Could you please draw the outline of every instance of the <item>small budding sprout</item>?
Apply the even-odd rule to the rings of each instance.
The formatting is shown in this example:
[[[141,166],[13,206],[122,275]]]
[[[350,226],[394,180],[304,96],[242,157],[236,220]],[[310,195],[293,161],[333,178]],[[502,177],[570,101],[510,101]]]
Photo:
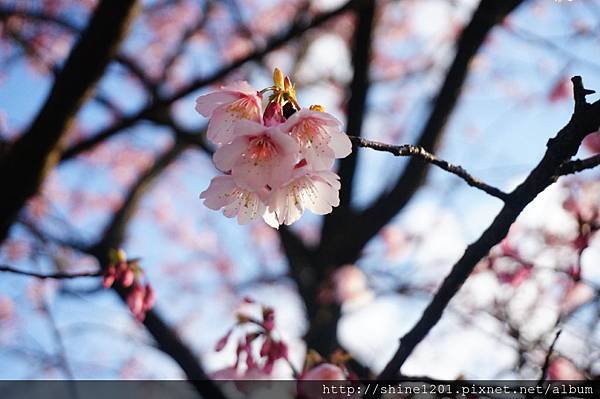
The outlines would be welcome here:
[[[318,215],[329,214],[339,203],[340,177],[332,171],[335,160],[350,155],[352,148],[350,140],[343,131],[341,122],[319,105],[302,108],[297,98],[294,83],[279,68],[275,68],[273,74],[273,85],[258,91],[246,82],[236,82],[217,91],[198,97],[195,110],[209,119],[207,137],[218,146],[213,158],[215,166],[225,174],[212,178],[208,188],[199,195],[209,209],[221,210],[225,216],[231,218],[236,217],[241,225],[260,218],[276,229],[282,224],[289,225],[298,220],[307,209]],[[263,97],[268,95],[263,110]]]
[[[148,282],[142,282],[144,275],[143,270],[139,264],[139,259],[128,259],[124,250],[120,249],[111,249],[109,252],[109,264],[106,268],[103,278],[103,286],[107,289],[118,283],[122,288],[129,288],[127,295],[126,302],[130,310],[138,321],[143,321],[147,312],[153,307],[155,299],[155,294],[153,289]]]
[[[237,323],[227,331],[225,335],[219,339],[215,346],[215,351],[219,352],[223,350],[229,342],[233,340],[232,336],[237,332],[239,337],[236,349],[236,359],[232,368],[236,370],[245,365],[246,373],[256,372],[269,375],[271,374],[276,361],[281,360],[285,360],[289,365],[288,352],[288,346],[281,339],[276,336],[275,329],[275,312],[273,308],[267,306],[256,304],[253,300],[249,300],[245,298],[242,303],[247,307],[260,309],[260,317],[257,318],[242,311],[236,313]],[[259,349],[257,351],[252,348]]]

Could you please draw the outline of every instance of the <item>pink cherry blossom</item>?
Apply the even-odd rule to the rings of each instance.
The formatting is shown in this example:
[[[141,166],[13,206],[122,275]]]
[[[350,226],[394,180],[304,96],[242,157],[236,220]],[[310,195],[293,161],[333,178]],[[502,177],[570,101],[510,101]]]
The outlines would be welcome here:
[[[323,363],[309,370],[301,375],[300,378],[302,380],[322,380],[320,381],[329,380],[346,380],[346,376],[342,369],[335,365],[328,363]]]
[[[328,113],[306,109],[302,109],[294,114],[287,120],[282,128],[290,133],[299,143],[301,155],[306,159],[308,163],[313,169],[318,170],[329,169],[333,164],[335,158],[341,158],[345,157],[351,153],[351,143],[347,135],[341,131],[341,122]]]
[[[563,357],[558,357],[553,360],[548,368],[548,380],[580,380],[584,379],[584,376],[571,361]]]
[[[298,145],[292,138],[282,132],[277,126],[271,127],[266,127],[261,124],[249,121],[241,121],[237,124],[236,131],[237,136],[232,142],[221,147],[214,153],[213,160],[217,168],[225,172],[230,171],[237,185],[245,189],[255,192],[259,192],[267,186],[273,188],[278,187],[285,183],[291,178],[298,155]]]
[[[339,381],[335,386],[347,388],[342,392],[332,393],[327,395],[328,398],[338,399],[347,398],[355,399],[361,397],[356,394],[356,389],[350,391],[348,388],[352,388],[352,382],[348,380],[345,372],[339,367],[330,363],[323,363],[299,375],[297,386],[298,396],[304,399],[316,399],[323,398],[322,384],[313,382],[314,381]]]
[[[583,142],[587,149],[591,152],[595,154],[600,153],[600,131],[595,133],[590,134],[585,138]]]
[[[220,369],[215,371],[210,374],[210,378],[214,380],[232,380],[239,379],[240,375],[240,374],[235,367],[225,367],[227,368]]]
[[[274,214],[278,224],[283,224],[290,225],[301,217],[305,209],[310,209],[314,214],[323,215],[331,212],[333,207],[339,205],[339,190],[340,186],[339,177],[334,173],[330,171],[311,171],[306,168],[301,168],[297,170],[296,175],[288,184],[277,189],[271,194],[268,206],[269,211]]]
[[[249,120],[261,122],[261,110],[262,98],[259,92],[246,82],[238,82],[224,87],[219,91],[200,96],[196,101],[196,111],[206,117],[210,117],[207,134],[208,139],[217,144],[222,144],[230,142],[234,139],[235,126],[239,120]]]
[[[367,279],[363,271],[355,265],[345,265],[336,270],[332,277],[333,284],[335,289],[335,296],[338,303],[342,304],[348,302],[352,302],[356,303],[369,300],[372,296],[372,293],[369,288]]]
[[[218,176],[213,178],[208,188],[200,194],[200,198],[205,200],[204,203],[208,208],[215,210],[223,209],[223,214],[227,217],[231,218],[236,217],[240,224],[246,224],[260,216],[264,217],[268,224],[272,225],[275,223],[273,217],[267,214],[267,208],[257,193],[241,188],[236,184],[232,176]],[[266,193],[266,189],[262,190]]]

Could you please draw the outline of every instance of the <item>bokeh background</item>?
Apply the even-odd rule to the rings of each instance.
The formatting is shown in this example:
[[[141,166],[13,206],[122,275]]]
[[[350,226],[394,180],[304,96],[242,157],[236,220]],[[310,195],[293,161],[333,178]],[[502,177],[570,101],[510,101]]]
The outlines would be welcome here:
[[[301,369],[307,347],[319,347],[320,342],[305,337],[314,322],[307,307],[341,306],[333,321],[335,342],[374,374],[381,370],[397,348],[398,338],[415,324],[437,287],[468,244],[478,237],[502,206],[500,201],[433,167],[404,207],[372,237],[352,262],[334,261],[311,264],[318,272],[311,291],[298,285],[298,273],[293,272],[294,253],[280,244],[286,233],[301,239],[308,248],[324,243],[323,218],[307,214],[283,234],[258,221],[244,227],[203,205],[198,196],[217,173],[203,134],[207,120],[194,111],[194,98],[233,80],[246,80],[258,88],[269,87],[273,67],[279,67],[295,81],[301,105],[320,104],[350,127],[348,133],[391,144],[417,143],[456,54],[456,45],[479,4],[476,0],[281,1],[275,0],[145,0],[123,45],[69,129],[69,148],[74,148],[116,125],[121,127],[63,161],[48,175],[39,194],[31,199],[0,249],[0,263],[38,272],[98,270],[98,259],[86,250],[97,244],[139,180],[173,145],[182,147],[140,192],[119,244],[131,257],[138,257],[157,295],[156,311],[191,350],[208,373],[230,366],[236,357],[233,344],[215,353],[214,344],[232,325],[244,296],[276,308],[277,331],[290,346],[292,362]],[[562,178],[527,207],[505,240],[479,266],[447,310],[443,318],[407,361],[402,373],[440,378],[537,378],[556,330],[563,329],[554,351],[550,370],[555,378],[597,378],[600,374],[600,239],[597,234],[600,183],[598,170]],[[573,109],[570,76],[581,75],[587,88],[600,90],[600,0],[527,0],[496,22],[469,62],[467,77],[434,149],[439,157],[460,165],[482,180],[508,191],[521,182],[544,154],[547,140],[569,121]],[[100,279],[43,280],[6,273],[0,274],[0,378],[177,379],[186,377],[174,358],[160,349],[146,327],[135,320],[114,291],[102,288]],[[96,5],[95,0],[0,0],[0,137],[7,141],[19,136],[39,111],[65,58]],[[354,213],[369,208],[382,193],[392,189],[409,161],[368,149],[355,149],[359,155],[350,203]],[[598,134],[590,136],[578,155],[584,157],[600,152]],[[143,118],[137,112],[156,101],[177,98]],[[292,377],[286,362],[277,362],[274,377]],[[365,44],[356,31],[370,21],[373,29]],[[303,32],[315,19],[333,13],[325,22]],[[344,210],[330,224],[343,226]]]

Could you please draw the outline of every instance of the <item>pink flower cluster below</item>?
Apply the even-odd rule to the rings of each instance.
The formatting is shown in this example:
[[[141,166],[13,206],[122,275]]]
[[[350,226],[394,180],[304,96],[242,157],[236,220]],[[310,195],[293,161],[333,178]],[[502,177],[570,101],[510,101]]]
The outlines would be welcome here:
[[[289,225],[298,220],[306,208],[319,215],[330,213],[339,203],[339,176],[331,171],[335,159],[345,157],[351,153],[351,142],[341,128],[341,123],[332,115],[322,111],[321,106],[314,106],[309,109],[300,109],[296,100],[293,86],[287,77],[283,80],[280,70],[276,70],[274,77],[275,85],[259,92],[244,81],[224,87],[219,91],[200,96],[196,101],[196,111],[209,118],[207,137],[219,146],[213,157],[216,167],[226,174],[213,178],[209,186],[200,196],[208,208],[222,211],[226,217],[237,217],[239,224],[245,224],[259,217],[275,229],[282,224]],[[263,112],[263,93],[269,91],[273,93],[266,101]]]
[[[126,301],[129,308],[136,319],[140,322],[144,320],[147,312],[154,306],[155,296],[154,290],[149,283],[142,284],[141,280],[144,273],[137,260],[138,259],[128,260],[124,250],[111,250],[110,256],[110,262],[105,271],[103,277],[103,287],[109,288],[118,283],[121,287],[128,289],[126,297]]]

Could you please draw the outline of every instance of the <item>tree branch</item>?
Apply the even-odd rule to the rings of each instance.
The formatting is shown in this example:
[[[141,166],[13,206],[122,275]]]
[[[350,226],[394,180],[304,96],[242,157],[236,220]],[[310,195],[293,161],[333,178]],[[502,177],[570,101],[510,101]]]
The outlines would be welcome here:
[[[594,168],[600,165],[600,153],[585,159],[580,159],[569,161],[562,165],[559,170],[559,175],[565,175],[572,174],[586,170]]]
[[[220,80],[227,76],[230,73],[248,62],[259,60],[267,54],[309,30],[315,28],[363,3],[370,0],[350,0],[340,6],[332,10],[315,17],[310,22],[302,21],[298,21],[284,33],[276,35],[268,40],[266,45],[262,48],[257,49],[247,56],[233,63],[206,77],[194,79],[170,97],[164,100],[169,104],[205,86]]]
[[[9,150],[0,161],[0,183],[5,187],[12,187],[2,197],[0,205],[0,243],[4,240],[10,227],[16,219],[19,212],[29,198],[37,192],[47,174],[57,164],[63,150],[67,132],[74,116],[104,72],[106,67],[116,52],[138,7],[136,0],[123,0],[119,2],[104,0],[98,6],[89,24],[67,58],[63,68],[56,78],[53,86],[42,108],[27,131],[15,141]]]
[[[79,143],[66,150],[61,160],[68,160],[83,152],[88,151],[105,140],[119,133],[143,119],[152,119],[152,114],[159,113],[163,114],[172,103],[200,88],[214,83],[224,78],[229,74],[248,62],[260,59],[270,52],[309,30],[319,26],[353,8],[368,0],[349,0],[348,2],[333,10],[318,16],[308,23],[300,21],[295,24],[284,34],[276,35],[268,41],[266,46],[231,64],[224,67],[207,77],[194,79],[189,83],[170,97],[161,99],[157,99],[139,111],[130,116],[116,122],[90,138]]]
[[[176,160],[187,147],[185,143],[176,142],[173,146],[157,159],[150,169],[144,172],[130,188],[121,207],[116,211],[111,220],[104,230],[101,240],[93,246],[91,253],[100,258],[106,257],[110,249],[119,247],[124,240],[126,228],[134,214],[140,201],[144,194],[151,186],[157,177],[171,164]]]
[[[408,144],[400,145],[391,145],[365,139],[360,137],[348,136],[355,146],[373,149],[377,151],[382,151],[391,153],[396,156],[409,156],[419,158],[461,178],[469,185],[485,192],[490,195],[505,201],[507,200],[508,194],[497,188],[487,184],[469,174],[464,168],[459,165],[455,165],[440,159],[426,150],[422,147]]]
[[[563,331],[559,329],[556,333],[556,334],[551,344],[545,357],[545,358],[541,371],[541,375],[539,380],[538,381],[538,385],[542,383],[545,380],[549,366],[550,366],[550,360],[552,356],[554,349],[555,346],[562,332]]]
[[[442,135],[448,119],[455,107],[468,73],[470,63],[484,42],[489,32],[524,0],[508,0],[504,1],[482,0],[457,42],[456,54],[449,68],[444,81],[435,99],[433,107],[416,144],[428,151],[434,153]],[[384,194],[356,218],[348,218],[345,226],[352,226],[356,234],[348,235],[345,228],[340,229],[341,233],[330,241],[325,259],[328,263],[346,263],[355,261],[366,243],[406,205],[424,182],[428,171],[429,163],[418,157],[412,157],[392,190]]]
[[[115,123],[90,136],[90,137],[72,145],[63,152],[60,160],[61,162],[69,160],[87,151],[89,151],[99,144],[120,132],[136,124],[143,116],[139,113],[122,118]]]
[[[362,130],[363,120],[366,114],[366,101],[369,85],[369,71],[375,14],[375,1],[370,1],[356,11],[357,21],[354,34],[352,60],[354,72],[349,88],[349,99],[346,111],[347,119],[347,125],[346,130],[360,137]],[[345,214],[344,208],[349,208],[351,199],[355,172],[358,161],[358,152],[354,152],[340,161],[338,173],[342,183],[340,190],[340,205],[337,213],[328,215],[329,223],[335,224],[336,215]],[[325,224],[329,224],[326,219]]]
[[[46,274],[16,269],[12,267],[5,265],[0,265],[0,272],[7,272],[15,274],[33,277],[40,279],[72,279],[84,277],[97,277],[102,276],[103,272],[101,271],[90,272],[72,273],[67,273],[61,272]]]
[[[96,257],[101,267],[104,268],[109,263],[108,252],[111,248],[117,248],[121,246],[124,240],[126,228],[134,213],[143,195],[160,174],[188,147],[187,143],[176,142],[173,147],[160,156],[149,170],[142,174],[131,187],[123,203],[104,230],[103,237],[86,251]],[[193,352],[169,326],[154,308],[147,313],[143,323],[162,351],[172,357],[183,370],[190,382],[203,397],[221,399],[226,399],[216,384],[207,381],[209,377],[201,366],[196,356]],[[128,289],[115,284],[114,288],[123,301],[127,301]]]
[[[31,20],[33,21],[44,22],[55,25],[75,35],[80,33],[81,29],[75,24],[64,18],[46,13],[32,10],[16,9],[5,7],[0,7],[0,19],[6,19],[10,17],[18,17]],[[153,87],[153,83],[150,80],[145,72],[135,60],[124,54],[117,54],[114,58],[116,62],[120,64],[127,69],[144,85],[149,88]]]
[[[563,164],[576,154],[585,136],[600,129],[600,100],[592,104],[585,102],[585,95],[591,92],[584,89],[580,77],[574,77],[572,81],[574,86],[575,110],[568,124],[553,138],[548,141],[546,152],[542,159],[523,182],[509,194],[504,206],[490,225],[476,241],[467,247],[462,256],[453,267],[450,273],[445,279],[417,323],[400,341],[400,346],[378,378],[383,380],[394,378],[406,360],[415,348],[438,322],[448,304],[464,283],[479,261],[489,253],[490,249],[501,241],[507,234],[510,227],[526,206],[534,200],[536,196],[556,181],[558,172]]]

